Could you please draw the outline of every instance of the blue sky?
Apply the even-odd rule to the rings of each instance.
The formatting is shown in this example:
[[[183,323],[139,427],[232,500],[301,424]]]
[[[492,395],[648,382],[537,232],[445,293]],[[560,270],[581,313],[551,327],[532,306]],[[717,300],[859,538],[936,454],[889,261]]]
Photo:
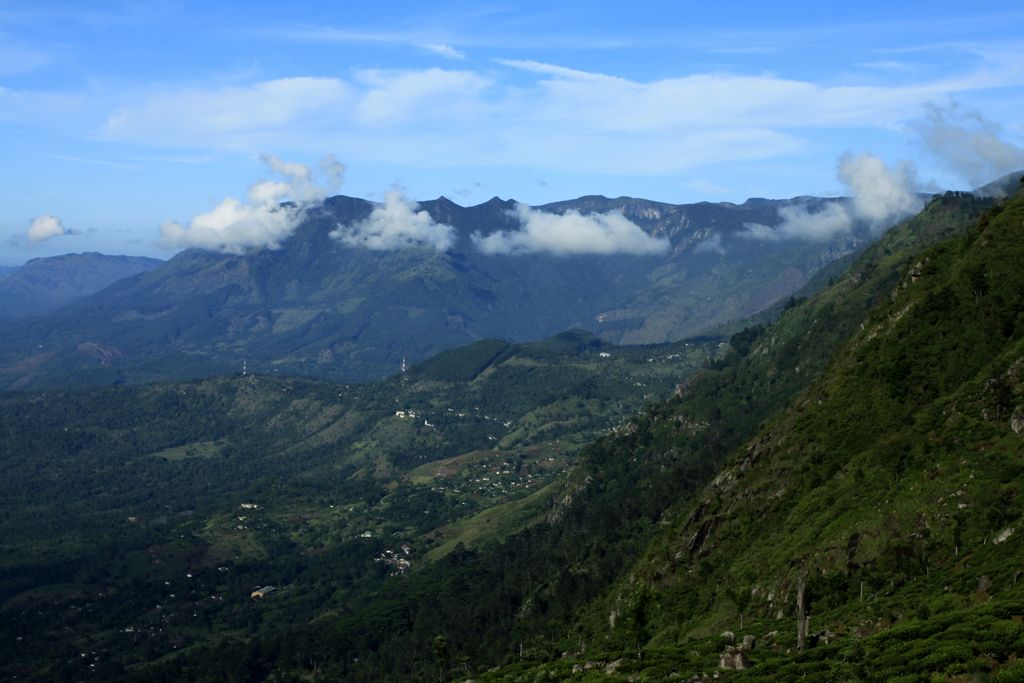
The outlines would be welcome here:
[[[370,3],[0,2],[0,264],[19,264],[31,257],[86,250],[170,257],[175,249],[157,245],[161,224],[187,221],[273,175],[260,155],[313,166],[327,153],[345,165],[344,182],[330,190],[381,201],[395,186],[418,201],[444,195],[465,206],[497,195],[534,205],[585,194],[628,195],[675,203],[843,193],[836,167],[841,155],[868,153],[913,172],[920,189],[969,187],[1024,164],[1024,11],[1017,2],[708,3],[497,2]],[[33,242],[26,231],[43,214],[57,218],[60,228]]]

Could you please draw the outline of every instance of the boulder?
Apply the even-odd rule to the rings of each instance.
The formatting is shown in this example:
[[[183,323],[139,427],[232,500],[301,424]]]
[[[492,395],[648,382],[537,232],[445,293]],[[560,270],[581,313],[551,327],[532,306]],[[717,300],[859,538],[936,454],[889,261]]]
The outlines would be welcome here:
[[[750,666],[750,662],[745,653],[740,649],[734,646],[728,646],[724,652],[720,655],[719,662],[719,668],[730,670],[744,670]]]
[[[1017,434],[1021,434],[1024,429],[1024,407],[1018,407],[1014,412],[1011,418],[1010,423],[1011,429]]]

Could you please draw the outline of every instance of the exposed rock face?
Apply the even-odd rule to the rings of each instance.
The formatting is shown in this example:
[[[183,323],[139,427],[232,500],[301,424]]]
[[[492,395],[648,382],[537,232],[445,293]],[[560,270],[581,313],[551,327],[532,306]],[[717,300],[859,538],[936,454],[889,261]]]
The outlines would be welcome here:
[[[1010,421],[1011,428],[1016,434],[1020,434],[1024,429],[1024,407],[1018,407],[1013,414]]]
[[[750,662],[744,651],[737,647],[733,646],[729,646],[720,656],[719,663],[719,668],[731,670],[742,670],[750,667]]]
[[[754,649],[756,642],[756,638],[751,635],[744,635],[739,645],[733,645],[736,639],[734,633],[730,631],[726,631],[720,635],[728,644],[719,659],[719,668],[730,670],[742,670],[748,668],[751,663],[747,655],[750,652]]]

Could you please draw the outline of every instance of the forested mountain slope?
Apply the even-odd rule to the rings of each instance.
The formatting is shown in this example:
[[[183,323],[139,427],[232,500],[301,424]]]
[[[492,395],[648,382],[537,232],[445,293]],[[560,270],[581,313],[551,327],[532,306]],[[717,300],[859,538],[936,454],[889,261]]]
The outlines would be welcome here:
[[[1020,680],[1024,609],[1021,478],[1024,466],[1024,198],[1021,194],[991,210],[965,234],[926,250],[888,272],[868,254],[846,276],[814,300],[793,309],[750,345],[744,368],[755,368],[759,358],[790,356],[774,380],[816,370],[805,354],[785,347],[795,326],[807,339],[838,323],[824,315],[829,309],[850,315],[863,299],[863,282],[876,277],[875,304],[849,334],[821,374],[795,401],[729,457],[712,482],[687,503],[663,516],[641,559],[607,596],[593,602],[575,628],[579,636],[574,658],[555,664],[511,668],[492,678],[591,671],[623,656],[610,680],[630,680],[632,671],[654,676],[708,674],[725,662],[724,674],[737,680],[933,680],[991,673],[993,680]],[[713,429],[716,422],[685,397],[659,411],[662,421],[676,421],[697,432]],[[801,582],[811,624],[804,652],[797,652],[797,596]],[[773,383],[771,372],[752,384],[738,375],[727,383],[757,389]],[[902,233],[896,233],[873,253],[895,252]],[[742,634],[755,635],[763,645],[749,649],[738,645]],[[735,631],[737,647],[716,636],[723,630]],[[738,660],[748,670],[732,671]]]
[[[660,675],[717,664],[720,643],[688,640],[718,626],[715,619],[728,603],[716,593],[739,589],[714,582],[732,563],[720,556],[689,566],[687,548],[706,517],[693,516],[722,463],[747,452],[743,446],[778,415],[833,362],[833,357],[891,295],[930,244],[967,232],[991,202],[953,193],[933,200],[921,215],[895,228],[860,257],[846,274],[817,296],[788,308],[779,322],[766,330],[754,327],[732,337],[733,352],[682,387],[680,397],[643,412],[618,431],[590,446],[565,484],[554,495],[544,521],[489,547],[461,549],[399,581],[384,584],[378,592],[275,640],[278,649],[261,659],[263,670],[355,680],[478,677],[493,663],[523,661],[487,675],[498,678],[555,680],[580,675],[605,677],[605,665],[625,676],[647,668]],[[148,673],[168,679],[196,677],[214,651],[197,650]],[[254,655],[254,641],[228,640],[226,645]],[[776,629],[792,622],[792,612],[784,612]]]

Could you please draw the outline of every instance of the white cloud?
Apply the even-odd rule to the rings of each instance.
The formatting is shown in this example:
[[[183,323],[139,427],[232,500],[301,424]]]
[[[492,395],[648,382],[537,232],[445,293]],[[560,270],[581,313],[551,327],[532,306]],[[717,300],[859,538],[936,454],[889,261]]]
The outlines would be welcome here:
[[[332,115],[352,104],[353,96],[350,85],[339,79],[328,78],[298,77],[265,81],[246,86],[235,86],[217,89],[172,89],[147,96],[142,101],[121,107],[108,118],[102,132],[110,140],[143,142],[152,145],[154,140],[166,140],[173,146],[210,146],[215,148],[244,149],[281,136],[289,128],[302,125],[314,131],[328,124]]]
[[[694,246],[694,253],[716,253],[720,255],[725,255],[726,252],[723,246],[720,234],[716,233]]]
[[[951,90],[970,90],[977,82],[970,78],[894,87],[868,86],[828,86],[770,75],[743,75],[724,73],[695,74],[643,83],[603,74],[586,72],[532,61],[498,60],[500,64],[548,77],[538,83],[541,90],[535,101],[540,114],[548,118],[569,117],[587,126],[602,130],[671,130],[695,125],[717,127],[729,126],[798,127],[806,126],[825,127],[856,125],[892,126],[905,119],[907,111]]]
[[[514,212],[521,225],[518,231],[497,231],[485,236],[475,232],[472,238],[478,249],[487,254],[517,254],[543,252],[559,255],[586,254],[623,254],[644,255],[666,253],[671,246],[666,238],[656,238],[649,235],[619,212],[583,215],[573,209],[561,214],[543,212],[519,203]]]
[[[852,213],[856,218],[866,221],[875,232],[880,232],[896,221],[918,212],[924,203],[915,191],[916,183],[914,168],[908,162],[902,162],[891,170],[881,158],[868,154],[854,155],[844,155],[840,160],[838,174],[840,179],[852,194]]]
[[[321,172],[327,178],[323,185],[315,182],[312,169],[303,164],[284,161],[272,155],[262,155],[261,159],[272,171],[284,179],[279,181],[261,181],[251,186],[246,201],[228,197],[210,211],[194,216],[187,227],[172,221],[164,223],[160,229],[160,245],[169,248],[194,247],[227,253],[240,254],[250,250],[266,248],[275,249],[295,230],[307,207],[324,199],[329,191],[335,190],[342,180],[343,167],[332,155],[325,156],[320,163]],[[282,205],[284,200],[291,200],[292,204]]]
[[[759,240],[800,239],[814,241],[826,241],[851,231],[857,221],[863,222],[877,235],[896,222],[921,210],[922,201],[915,191],[916,181],[913,168],[906,161],[891,169],[878,157],[867,154],[841,156],[838,166],[838,176],[851,196],[847,203],[832,202],[816,210],[803,203],[782,206],[778,211],[780,223],[774,226],[751,223],[745,224],[746,230],[739,236]]]
[[[1008,173],[1024,169],[1024,148],[1005,140],[1000,126],[976,111],[963,108],[954,103],[944,107],[933,105],[928,107],[925,119],[914,126],[928,149],[942,165],[968,181],[974,186],[982,185]]]
[[[761,240],[805,239],[811,241],[826,241],[851,229],[853,221],[849,213],[844,206],[838,203],[831,203],[816,211],[811,211],[805,204],[796,204],[780,207],[778,213],[781,223],[772,227],[762,224],[746,224],[747,231],[740,236]]]
[[[456,71],[433,68],[418,71],[364,70],[357,73],[357,79],[369,89],[361,95],[356,110],[363,121],[371,124],[398,123],[414,119],[419,120],[441,117],[447,120],[469,109],[480,108],[480,95],[490,84],[490,80],[470,71]]]
[[[76,234],[64,227],[60,219],[50,214],[42,214],[34,219],[31,224],[26,233],[26,238],[29,243],[35,244],[43,242],[58,236],[72,234]]]
[[[494,59],[496,63],[529,72],[573,80],[600,82],[620,84],[628,84],[629,80],[604,74],[579,70],[552,64],[530,60],[500,59]]]
[[[450,59],[461,60],[465,59],[465,54],[452,46],[445,44],[422,44],[421,48],[428,51]]]
[[[435,222],[426,211],[417,211],[417,205],[406,199],[398,189],[386,193],[384,204],[377,205],[366,219],[349,225],[340,225],[331,232],[330,236],[349,246],[381,251],[420,247],[429,247],[439,251],[446,251],[454,244],[455,234],[451,226]]]
[[[364,163],[398,164],[411,167],[466,166],[495,167],[528,166],[543,172],[556,171],[656,175],[686,172],[706,164],[747,162],[790,155],[810,147],[829,131],[855,128],[902,130],[926,102],[955,93],[1006,87],[1024,81],[1024,60],[1008,51],[971,55],[973,67],[941,80],[904,76],[900,85],[830,85],[769,74],[693,73],[646,82],[534,61],[500,60],[489,69],[365,69],[337,78],[285,78],[224,87],[174,87],[116,96],[123,102],[106,120],[101,133],[107,139],[198,151],[206,150],[251,151],[272,148],[313,152],[326,148],[344,149],[348,159]],[[445,44],[414,40],[406,44],[441,46]],[[374,36],[344,38],[374,40]]]

